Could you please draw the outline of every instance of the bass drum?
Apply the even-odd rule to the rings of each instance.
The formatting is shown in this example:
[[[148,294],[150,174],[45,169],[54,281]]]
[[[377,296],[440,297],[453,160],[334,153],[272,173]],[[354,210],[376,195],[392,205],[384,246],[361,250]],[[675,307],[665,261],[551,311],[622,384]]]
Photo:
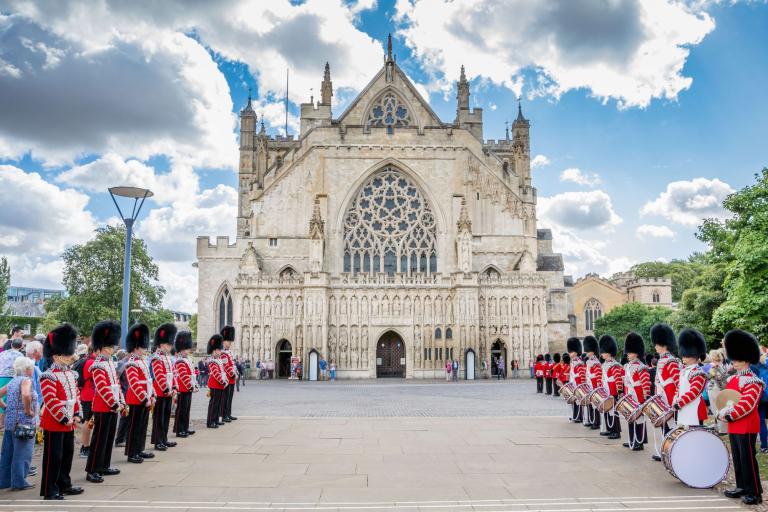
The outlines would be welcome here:
[[[729,453],[723,441],[709,428],[681,426],[667,433],[662,443],[661,457],[666,469],[675,477],[688,486],[694,488],[711,488],[723,481],[727,476],[730,465]]]
[[[575,401],[575,397],[574,392],[576,387],[574,383],[568,382],[562,386],[560,390],[560,394],[568,404],[573,404]]]

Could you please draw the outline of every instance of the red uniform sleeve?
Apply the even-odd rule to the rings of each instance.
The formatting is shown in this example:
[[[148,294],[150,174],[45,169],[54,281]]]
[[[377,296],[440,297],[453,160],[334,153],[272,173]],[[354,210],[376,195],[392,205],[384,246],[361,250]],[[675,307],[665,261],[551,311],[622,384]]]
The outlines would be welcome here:
[[[55,420],[62,424],[66,424],[70,418],[67,416],[66,401],[58,398],[58,384],[54,377],[44,377],[41,380],[41,390],[45,407]]]
[[[635,375],[636,376],[635,383],[635,391],[637,395],[638,399],[641,403],[648,399],[650,394],[650,389],[651,385],[649,371],[644,368],[638,371]]]
[[[159,357],[154,357],[151,362],[152,373],[154,376],[155,381],[158,385],[158,387],[166,393],[170,393],[173,387],[172,376],[167,374],[165,366],[163,362]]]
[[[570,372],[570,365],[567,365],[563,364],[560,371],[559,380],[564,384],[568,381]]]
[[[690,403],[700,396],[703,392],[706,382],[706,377],[702,374],[696,374],[690,381],[690,390],[680,397],[677,402],[677,406],[681,408]]]
[[[679,383],[680,375],[680,368],[678,362],[671,361],[666,364],[664,369],[666,374],[665,378],[668,382],[664,386],[664,390],[668,403],[672,403],[676,394]]]
[[[176,364],[176,371],[178,378],[180,384],[181,384],[180,388],[192,390],[193,386],[192,377],[189,367],[184,360],[178,360]]]
[[[214,378],[218,382],[223,385],[227,385],[228,381],[221,371],[221,366],[214,362],[209,365],[209,374],[210,374],[209,378]]]
[[[148,399],[146,382],[142,381],[143,374],[138,367],[133,366],[129,366],[125,369],[129,387],[140,402],[144,402]]]
[[[110,385],[108,370],[100,365],[96,365],[91,367],[91,371],[94,381],[95,391],[107,405],[109,407],[114,410],[118,409],[119,404],[114,395]]]
[[[583,364],[581,364],[575,367],[575,381],[576,385],[580,385],[586,383],[586,366]]]
[[[732,410],[728,413],[733,421],[738,420],[752,412],[757,405],[764,386],[756,380],[758,379],[752,379],[754,380],[746,384],[741,390],[741,397],[739,401],[733,405]]]
[[[593,388],[602,387],[602,369],[600,365],[593,365],[590,370],[590,378],[591,384]]]

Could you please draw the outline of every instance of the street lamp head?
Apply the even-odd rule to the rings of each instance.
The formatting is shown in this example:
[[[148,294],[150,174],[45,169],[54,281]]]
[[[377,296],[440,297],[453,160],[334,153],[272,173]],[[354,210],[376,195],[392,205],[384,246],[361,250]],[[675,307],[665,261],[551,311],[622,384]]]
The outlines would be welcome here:
[[[111,194],[116,196],[137,199],[142,199],[151,197],[154,195],[153,192],[148,189],[138,188],[140,187],[120,186],[115,187],[111,187],[108,189]]]

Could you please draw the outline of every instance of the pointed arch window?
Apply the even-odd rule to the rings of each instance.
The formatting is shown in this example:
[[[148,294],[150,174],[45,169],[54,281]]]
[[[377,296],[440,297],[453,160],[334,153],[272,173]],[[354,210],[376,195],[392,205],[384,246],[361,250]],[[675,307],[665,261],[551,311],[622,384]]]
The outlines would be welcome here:
[[[594,331],[595,321],[603,315],[603,311],[602,304],[597,300],[593,298],[588,301],[585,305],[584,311],[585,317],[585,327],[587,331]]]
[[[441,339],[442,335],[441,330],[438,326],[435,331],[435,339]]]
[[[220,331],[224,326],[233,324],[233,299],[227,287],[225,287],[221,292],[218,303],[218,320],[217,331]]]
[[[346,212],[344,223],[344,251],[343,262],[344,272],[359,273],[432,273],[437,271],[436,238],[436,220],[431,208],[416,185],[395,168],[387,167],[374,174],[364,183]]]
[[[387,91],[378,98],[371,108],[366,118],[366,125],[368,128],[373,127],[386,127],[389,134],[394,133],[394,128],[407,127],[411,125],[411,115],[405,103],[393,92]]]
[[[655,303],[660,303],[660,295],[658,291],[654,290],[652,294],[652,302]]]
[[[450,328],[446,328],[445,334],[445,338],[447,339],[451,339],[453,338],[452,333],[452,329]]]

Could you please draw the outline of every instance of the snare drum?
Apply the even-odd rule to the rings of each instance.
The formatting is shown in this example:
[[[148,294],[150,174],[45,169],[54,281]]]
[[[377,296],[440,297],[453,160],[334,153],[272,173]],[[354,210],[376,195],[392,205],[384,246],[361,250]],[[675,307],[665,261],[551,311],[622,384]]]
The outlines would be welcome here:
[[[655,395],[647,400],[642,406],[642,412],[650,421],[655,428],[660,428],[670,419],[674,416],[675,409],[667,405],[661,395]]]
[[[604,388],[598,386],[589,396],[589,403],[601,413],[607,413],[613,408],[614,402],[614,397],[609,394]]]
[[[574,393],[576,401],[579,405],[588,405],[588,397],[591,391],[589,384],[586,383],[579,385],[575,388]]]
[[[565,400],[569,404],[573,404],[576,399],[574,393],[576,387],[574,383],[568,382],[562,386],[560,390],[560,394]]]
[[[616,403],[616,411],[624,417],[627,422],[635,422],[642,414],[642,408],[635,397],[631,395],[626,395]]]
[[[710,428],[698,427],[679,426],[667,434],[662,442],[661,455],[665,467],[671,474],[689,487],[698,488],[711,488],[723,481],[728,474],[730,463],[728,451],[724,443]]]

